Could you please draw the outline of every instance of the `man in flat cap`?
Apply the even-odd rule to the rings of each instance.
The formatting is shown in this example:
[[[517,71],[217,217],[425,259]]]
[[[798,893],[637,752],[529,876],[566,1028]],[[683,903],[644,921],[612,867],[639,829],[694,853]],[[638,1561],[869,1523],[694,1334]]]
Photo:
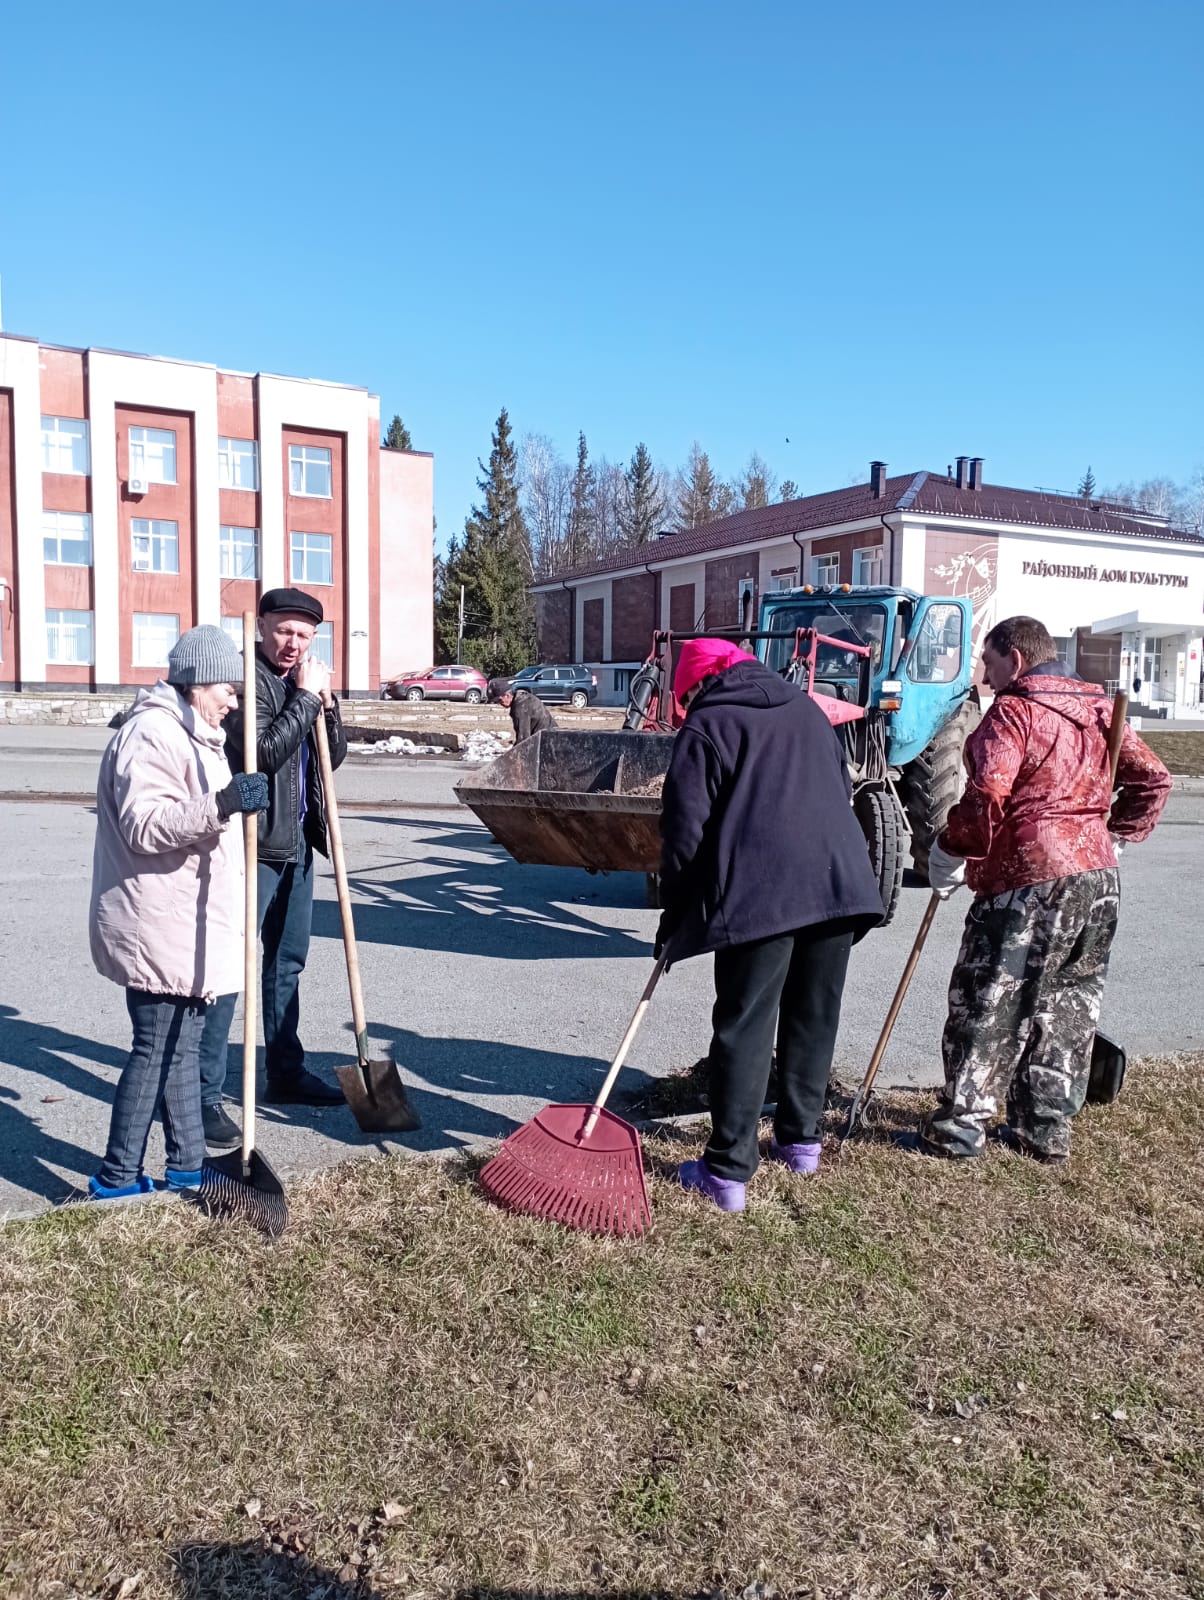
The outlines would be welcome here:
[[[265,592],[259,606],[260,641],[256,654],[256,696],[257,766],[269,779],[269,809],[261,816],[258,852],[258,914],[263,943],[262,1013],[265,1041],[266,1103],[326,1106],[344,1103],[341,1091],[306,1069],[304,1050],[298,1035],[300,976],[306,964],[312,921],[313,850],[329,855],[325,803],[313,730],[319,713],[325,717],[332,763],[337,768],[346,757],[347,744],[326,666],[308,653],[324,610],[315,597],[292,587]],[[208,1008],[200,1055],[202,1110],[206,1143],[217,1149],[238,1144],[241,1131],[221,1105],[227,1065],[227,1038],[238,996],[226,994]],[[233,772],[243,769],[243,718],[241,706],[226,719],[226,754]]]

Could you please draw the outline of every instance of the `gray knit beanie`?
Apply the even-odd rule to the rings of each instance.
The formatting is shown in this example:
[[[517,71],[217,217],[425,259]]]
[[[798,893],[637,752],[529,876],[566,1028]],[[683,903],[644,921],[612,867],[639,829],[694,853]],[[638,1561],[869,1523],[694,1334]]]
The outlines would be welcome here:
[[[244,674],[243,657],[221,627],[205,624],[191,629],[180,638],[169,653],[167,681],[179,689],[225,682],[236,686],[242,683]]]

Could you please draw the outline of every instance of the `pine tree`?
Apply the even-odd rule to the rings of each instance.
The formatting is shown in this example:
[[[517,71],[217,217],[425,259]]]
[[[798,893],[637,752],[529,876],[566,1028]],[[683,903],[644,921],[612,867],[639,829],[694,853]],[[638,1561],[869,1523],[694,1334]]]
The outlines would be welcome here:
[[[1096,492],[1096,481],[1091,467],[1089,466],[1078,486],[1078,495],[1083,498],[1090,498]]]
[[[588,562],[596,547],[595,473],[589,463],[586,439],[583,431],[579,436],[576,466],[572,483],[566,533],[566,560],[569,570]]]
[[[635,546],[643,545],[654,539],[661,530],[665,514],[666,504],[661,482],[645,443],[639,442],[624,478],[624,489],[620,511],[620,525],[625,543]]]
[[[410,451],[414,448],[410,433],[399,414],[394,414],[386,435],[382,443],[382,447],[399,450]]]
[[[727,514],[731,507],[733,496],[730,487],[715,477],[707,455],[696,441],[691,448],[686,468],[680,476],[676,511],[678,528],[683,531],[715,520]]]
[[[779,503],[785,502],[799,497],[798,487],[794,480],[786,479],[781,483],[779,491]]]
[[[465,634],[462,659],[490,676],[513,672],[532,661],[535,650],[534,610],[528,588],[533,573],[530,543],[519,499],[516,456],[507,411],[503,408],[496,423],[488,466],[481,462],[482,477],[477,481],[484,500],[466,518],[462,541],[450,544],[446,566],[446,577],[436,626],[442,651],[454,655],[461,584],[465,592]]]

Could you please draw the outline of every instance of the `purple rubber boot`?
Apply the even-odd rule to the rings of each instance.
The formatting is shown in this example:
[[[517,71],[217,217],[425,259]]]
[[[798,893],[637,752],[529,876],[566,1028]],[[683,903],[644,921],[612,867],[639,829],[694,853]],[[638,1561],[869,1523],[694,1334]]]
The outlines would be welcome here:
[[[711,1173],[704,1160],[684,1162],[678,1169],[678,1178],[684,1188],[698,1191],[709,1197],[724,1212],[741,1212],[745,1209],[746,1185],[742,1182],[724,1179]]]
[[[770,1159],[785,1165],[791,1172],[807,1175],[814,1175],[819,1167],[823,1143],[819,1141],[780,1145],[772,1138],[769,1149]]]

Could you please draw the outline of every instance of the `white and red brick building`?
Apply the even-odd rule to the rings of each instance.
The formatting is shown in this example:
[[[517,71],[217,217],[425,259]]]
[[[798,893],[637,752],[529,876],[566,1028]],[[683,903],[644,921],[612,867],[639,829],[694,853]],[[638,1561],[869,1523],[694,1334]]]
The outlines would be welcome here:
[[[290,584],[314,592],[327,614],[315,647],[331,666],[339,693],[375,694],[383,677],[432,656],[433,461],[429,454],[382,449],[379,398],[354,386],[222,370],[212,365],[95,349],[71,349],[0,333],[0,687],[109,691],[154,682],[176,637],[199,622],[219,623],[241,638],[241,615],[268,589]]]
[[[1130,688],[1140,679],[1134,699],[1158,715],[1192,715],[1200,712],[1204,632],[1204,536],[1101,500],[986,484],[981,458],[958,457],[956,469],[887,476],[885,464],[874,461],[863,484],[752,510],[614,554],[587,567],[555,574],[535,585],[540,660],[585,663],[597,672],[604,700],[623,701],[631,673],[647,653],[654,630],[737,626],[742,595],[751,588],[755,607],[764,593],[801,584],[890,584],[923,593],[969,595],[974,603],[977,642],[994,620],[1025,613],[1042,619],[1059,642],[1060,655],[1087,679]]]

